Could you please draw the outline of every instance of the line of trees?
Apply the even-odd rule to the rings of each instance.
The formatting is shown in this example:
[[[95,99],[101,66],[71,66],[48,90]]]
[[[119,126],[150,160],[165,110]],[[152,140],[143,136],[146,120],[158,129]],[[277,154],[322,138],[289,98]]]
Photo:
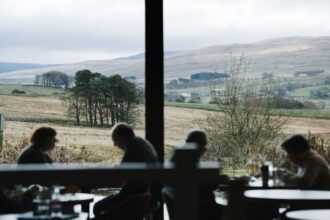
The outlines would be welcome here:
[[[171,80],[170,82],[165,85],[166,89],[181,89],[197,87],[208,86],[210,85],[210,80],[203,80],[205,81],[197,80],[192,80],[183,78],[179,78],[177,79]],[[218,78],[220,79],[216,79],[212,80],[212,84],[216,84],[220,85],[224,84],[225,79],[223,78]]]
[[[65,73],[57,71],[50,71],[48,72],[40,75],[36,75],[34,82],[35,85],[39,85],[44,86],[59,88],[60,87],[69,88],[73,81],[73,77],[72,77]]]
[[[323,87],[316,89],[310,91],[310,97],[313,98],[321,99],[330,98],[330,88],[323,86],[325,87]]]
[[[222,78],[229,78],[229,75],[225,73],[211,72],[199,72],[201,73],[196,73],[191,75],[191,80],[212,80]]]
[[[68,110],[69,117],[75,118],[76,122],[78,125],[84,122],[91,126],[111,126],[118,122],[123,121],[133,124],[135,124],[139,117],[139,110],[138,106],[139,102],[139,91],[134,83],[132,83],[124,79],[119,75],[115,75],[107,77],[99,73],[93,73],[89,70],[81,70],[76,73],[74,78],[75,86],[70,89],[71,93],[67,99],[69,105]]]

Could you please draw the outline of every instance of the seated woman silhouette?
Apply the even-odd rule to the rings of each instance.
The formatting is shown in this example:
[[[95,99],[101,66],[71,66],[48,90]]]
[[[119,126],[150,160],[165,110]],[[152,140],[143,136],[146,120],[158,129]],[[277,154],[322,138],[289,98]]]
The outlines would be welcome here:
[[[57,133],[56,130],[50,127],[40,127],[33,133],[30,140],[31,144],[24,148],[18,159],[17,163],[20,164],[37,164],[44,163],[49,164],[53,163],[53,161],[50,157],[48,153],[53,150],[57,141],[56,136]]]

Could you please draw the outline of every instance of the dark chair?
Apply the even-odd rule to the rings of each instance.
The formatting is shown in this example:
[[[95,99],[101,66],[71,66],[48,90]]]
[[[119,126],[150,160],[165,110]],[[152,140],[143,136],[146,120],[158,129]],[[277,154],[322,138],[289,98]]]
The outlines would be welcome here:
[[[152,186],[151,184],[150,192],[152,196],[149,207],[147,211],[147,213],[145,217],[145,220],[153,220],[154,218],[154,213],[160,210],[160,208],[162,204],[162,194],[161,196],[162,185],[158,184],[153,184]]]
[[[159,209],[161,205],[162,204],[160,200],[156,201],[154,201],[156,200],[152,201],[152,198],[151,200],[150,204],[151,203],[148,208],[145,216],[145,220],[154,220],[153,213],[159,210]]]
[[[95,220],[143,220],[146,213],[149,207],[150,202],[151,198],[151,194],[149,193],[141,193],[143,194],[139,194],[133,195],[125,199],[118,204],[109,211],[98,216],[96,216]]]
[[[167,187],[164,187],[161,192],[163,200],[166,205],[168,211],[169,219],[172,220],[174,219],[174,192],[171,188]]]

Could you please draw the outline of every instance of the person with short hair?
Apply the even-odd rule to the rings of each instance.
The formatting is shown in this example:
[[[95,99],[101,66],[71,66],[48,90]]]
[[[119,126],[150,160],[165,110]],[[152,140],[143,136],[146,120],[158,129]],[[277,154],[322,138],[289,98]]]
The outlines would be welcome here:
[[[188,134],[186,138],[185,143],[191,143],[196,144],[196,150],[198,154],[196,160],[197,158],[196,164],[200,159],[200,158],[204,153],[206,151],[206,147],[208,143],[208,138],[206,132],[202,130],[198,129],[192,129]],[[171,162],[175,162],[176,158],[176,155],[174,151],[169,160]]]
[[[287,171],[280,170],[278,174],[283,180],[286,184],[295,185],[303,189],[307,189],[330,190],[330,171],[329,166],[326,160],[319,154],[316,151],[312,150],[310,145],[306,139],[301,135],[293,135],[282,143],[281,146],[286,152],[289,160],[295,164],[299,167],[298,174],[293,174]]]
[[[111,134],[114,145],[124,151],[124,154],[122,158],[121,163],[138,163],[136,162],[154,163],[158,162],[157,154],[154,148],[150,142],[140,137],[136,136],[133,129],[129,124],[121,122],[116,124],[111,130]],[[119,193],[108,197],[95,203],[93,211],[96,219],[102,219],[108,217],[101,217],[111,212],[113,208],[117,205],[122,201],[134,195],[147,192],[150,190],[150,186],[146,184],[133,184],[125,183]]]
[[[193,143],[197,144],[197,150],[199,158],[198,159],[203,155],[206,150],[206,147],[208,143],[208,138],[206,132],[202,130],[196,129],[194,129],[190,131],[185,141],[187,143]]]
[[[30,141],[32,143],[25,148],[23,150],[19,156],[17,162],[19,164],[49,164],[53,163],[53,161],[50,157],[48,153],[49,152],[53,150],[55,146],[55,144],[58,140],[56,138],[57,133],[56,130],[50,127],[41,127],[37,129],[36,129],[32,135]]]
[[[207,219],[212,220],[225,218],[225,207],[219,204],[215,200],[215,196],[213,191],[216,189],[217,185],[204,184],[199,185],[199,219]],[[204,130],[198,129],[194,129],[189,132],[185,141],[186,145],[191,143],[196,145],[197,157],[196,163],[198,163],[200,159],[203,155],[207,149],[206,147],[208,143],[208,138],[207,134]],[[166,186],[162,188],[162,193],[166,193],[167,195],[171,195],[172,199],[175,200],[175,189],[171,186]],[[173,162],[177,162],[178,158],[174,152],[170,158],[169,161]],[[170,216],[171,220],[174,216]]]

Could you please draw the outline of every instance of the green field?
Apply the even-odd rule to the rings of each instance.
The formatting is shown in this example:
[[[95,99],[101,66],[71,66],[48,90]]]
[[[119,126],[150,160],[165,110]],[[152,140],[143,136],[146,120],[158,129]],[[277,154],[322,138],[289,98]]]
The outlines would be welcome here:
[[[65,95],[66,93],[65,89],[48,87],[39,86],[27,85],[7,84],[0,84],[0,94],[5,95],[11,94],[12,91],[16,89],[17,90],[26,92],[24,93],[26,94],[21,94],[24,95]]]
[[[330,109],[318,109],[314,110],[308,109],[276,109],[272,110],[274,115],[288,116],[291,117],[300,117],[315,118],[330,119]],[[173,107],[188,108],[206,110],[215,111],[219,111],[219,107],[215,104],[211,104],[191,103],[171,102],[165,102],[165,106]]]
[[[180,89],[165,89],[165,93],[177,93],[175,94],[184,93],[189,93],[193,92],[202,93],[210,93],[211,89],[212,90],[211,86],[203,86],[201,87],[192,87]],[[215,87],[218,89],[221,88],[220,86]],[[222,87],[223,88],[223,85]]]
[[[307,97],[305,98],[310,97],[310,93],[312,90],[316,90],[321,88],[326,87],[330,89],[330,85],[319,85],[321,86],[316,86],[303,88],[294,90],[291,92],[289,96],[294,96]]]
[[[265,86],[268,86],[276,88],[284,84],[291,83],[298,83],[296,82],[305,83],[316,83],[320,84],[324,82],[325,78],[329,76],[329,72],[326,72],[315,76],[311,76],[289,77],[279,77],[281,78],[274,77],[271,81],[270,83],[268,79],[260,79],[254,80],[254,87],[255,85],[257,90]],[[192,92],[207,93],[211,91],[212,87],[212,83],[210,80],[210,86],[193,87],[181,89],[166,89],[165,92],[183,93]],[[217,85],[216,88],[219,89],[224,88],[224,84],[220,85]]]

